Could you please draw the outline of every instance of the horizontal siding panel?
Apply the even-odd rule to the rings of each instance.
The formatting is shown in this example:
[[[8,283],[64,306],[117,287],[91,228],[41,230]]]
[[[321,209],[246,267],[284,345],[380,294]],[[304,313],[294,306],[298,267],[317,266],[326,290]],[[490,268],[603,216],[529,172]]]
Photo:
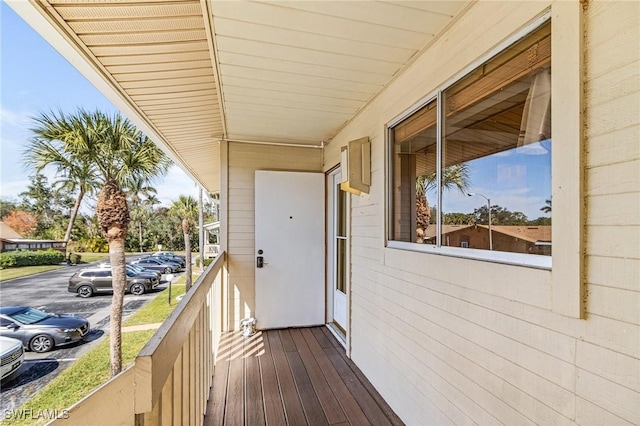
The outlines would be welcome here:
[[[605,410],[598,406],[582,398],[577,398],[576,408],[576,424],[580,425],[591,426],[637,426],[638,423],[629,422],[610,412]]]
[[[530,392],[542,401],[547,400],[550,405],[560,409],[569,402],[565,411],[570,414],[572,407],[570,403],[572,393],[561,387],[550,382],[514,363],[509,361],[478,344],[469,340],[467,336],[456,333],[441,324],[449,322],[445,317],[435,321],[432,317],[428,319],[423,315],[433,316],[428,313],[432,309],[426,306],[416,311],[407,308],[406,303],[400,310],[392,309],[393,313],[398,311],[406,324],[396,327],[397,331],[415,327],[415,345],[422,345],[438,354],[439,358],[447,362],[465,360],[466,369],[457,364],[457,368],[471,376],[482,375],[484,370],[496,374],[495,379],[501,381],[498,377],[502,377],[508,382],[496,384],[495,388],[500,394],[509,388],[508,380],[513,380],[513,386]],[[392,303],[388,298],[378,295],[381,299],[381,306],[387,307]],[[369,286],[358,291],[373,291],[381,286]],[[481,363],[481,368],[473,364]],[[559,413],[555,413],[555,417],[559,418]],[[389,318],[394,316],[389,314]]]
[[[251,256],[251,257],[255,256],[255,251],[253,246],[251,247],[243,247],[245,248],[240,247],[228,248],[229,255],[232,256]]]
[[[229,230],[229,234],[231,234],[235,237],[238,237],[247,234],[254,234],[255,228],[253,224],[241,225],[231,225],[231,224],[228,226]]]
[[[612,382],[618,383],[636,392],[640,392],[640,359],[619,353],[606,348],[578,340],[577,343],[577,350],[576,365],[580,368]],[[607,359],[607,363],[602,361]]]
[[[640,324],[640,292],[613,288],[604,286],[590,285],[588,288],[587,311],[601,316],[634,324]]]
[[[447,324],[448,330],[492,351],[499,355],[548,380],[568,390],[572,390],[574,369],[570,363],[544,353],[537,347],[522,343],[499,333],[501,327],[496,327],[495,324],[484,324],[482,316],[476,317],[466,315],[461,306],[456,309],[450,305],[456,304],[456,299],[444,299],[435,293],[414,286],[413,292],[405,298],[406,308],[411,311],[422,312],[426,310],[425,315],[432,321]],[[489,310],[485,310],[485,316],[494,314]],[[553,333],[549,333],[549,337],[553,337]],[[525,335],[520,338],[526,340]],[[550,345],[546,345],[547,351]],[[496,328],[489,328],[492,325]]]
[[[381,227],[371,226],[352,226],[351,231],[351,236],[356,237],[362,237],[375,238],[377,242],[375,246],[382,248],[385,241],[381,240],[383,232]]]
[[[352,327],[363,335],[367,334],[367,338],[356,338],[352,358],[363,372],[376,388],[388,388],[394,390],[385,399],[404,420],[408,424],[453,424],[451,417],[455,418],[461,416],[456,413],[450,414],[451,418],[445,414],[457,409],[451,405],[450,401],[444,400],[439,404],[434,404],[432,396],[424,393],[430,388],[416,377],[414,387],[410,389],[402,383],[402,371],[398,368],[404,367],[385,347],[376,341],[372,341],[371,336],[378,332],[381,337],[385,336],[375,323],[376,317],[372,316],[365,312],[361,311],[352,313]],[[371,361],[375,359],[384,360],[379,362]],[[364,332],[368,330],[372,331],[370,333]]]
[[[426,400],[431,409],[428,411],[433,414],[435,409],[446,419],[444,424],[467,423],[471,420],[455,404],[455,399],[442,394],[442,388],[446,384],[439,380],[434,384],[441,384],[441,386],[433,386],[434,380],[425,380],[423,376],[415,373],[416,367],[420,364],[419,360],[411,359],[405,359],[412,356],[411,352],[392,351],[394,345],[386,344],[394,333],[387,333],[375,325],[382,325],[388,329],[390,319],[388,311],[382,312],[376,307],[380,306],[373,300],[369,301],[364,294],[362,308],[359,312],[367,328],[376,333],[366,333],[370,336],[375,335],[379,339],[385,341],[374,341],[370,343],[371,347],[383,351],[382,355],[389,365],[388,373],[399,369],[398,374],[402,377],[410,373],[416,387],[416,391],[412,397],[414,404],[424,404]],[[398,358],[398,355],[406,357],[404,359]],[[379,370],[381,366],[377,366],[375,370]],[[352,355],[357,359],[357,354]],[[363,349],[368,346],[364,344]],[[456,392],[456,396],[461,395]]]
[[[638,259],[640,259],[640,244],[637,243],[640,241],[640,226],[589,226],[587,232],[589,236],[586,244],[587,254],[590,255]]]
[[[577,396],[593,403],[628,422],[637,424],[640,419],[640,392],[636,392],[582,369],[578,369],[576,381],[576,392]]]
[[[637,126],[631,126],[612,132],[597,136],[589,135],[590,141],[587,152],[586,160],[589,167],[603,166],[620,163],[638,160],[640,157],[640,144],[637,142],[640,137],[639,131]]]
[[[397,271],[393,273],[401,273],[405,272],[427,277],[438,282],[447,283],[493,295],[510,300],[517,301],[533,306],[550,307],[550,272],[528,268],[462,259],[434,254],[420,253],[394,249],[385,249],[385,264]]]
[[[587,283],[629,290],[640,291],[640,263],[635,260],[631,259],[595,256],[590,256],[587,263]]]
[[[586,49],[588,49],[587,63],[589,76],[599,76],[613,71],[626,64],[629,58],[638,58],[637,42],[640,38],[640,14],[638,2],[618,2],[604,1],[602,2],[595,2],[590,6],[591,10],[587,16],[586,26],[589,32]]]
[[[381,262],[383,257],[382,250],[378,248],[374,248],[360,247],[354,246],[351,251],[352,255],[360,256],[374,262]]]
[[[362,248],[367,249],[383,249],[380,238],[376,237],[371,237],[361,236],[355,235],[352,231],[351,236],[351,241],[354,247]]]
[[[623,65],[589,81],[587,85],[588,89],[585,94],[585,101],[588,103],[600,103],[612,101],[619,97],[634,94],[638,95],[640,92],[640,80],[637,78],[640,67],[640,60],[636,59],[635,61]],[[620,55],[621,59],[626,56]]]
[[[478,352],[471,348],[465,348],[463,352],[456,352],[439,344],[438,341],[420,332],[421,327],[416,327],[421,323],[417,319],[406,323],[395,323],[397,330],[406,330],[412,339],[402,346],[414,348],[417,344],[420,349],[414,351],[421,355],[421,359],[429,361],[429,365],[439,374],[444,374],[447,378],[451,377],[458,378],[458,388],[467,394],[504,424],[535,424],[529,418],[543,419],[537,423],[550,424],[565,424],[569,419],[506,381],[510,378],[504,373],[506,369],[500,369],[503,378],[475,363],[469,354]],[[571,393],[559,388],[552,389],[553,385],[547,382],[541,382],[545,385],[546,393],[538,392],[543,401],[566,404],[565,411],[568,415],[573,409],[571,403],[565,402],[573,399]],[[486,424],[481,416],[475,415],[472,417],[481,424]],[[533,382],[541,383],[540,378],[535,378]],[[508,401],[512,406],[507,406],[504,401]],[[402,332],[391,335],[402,335]],[[407,319],[411,316],[406,314]],[[429,353],[438,354],[434,356]]]
[[[587,197],[587,209],[589,213],[587,217],[587,225],[594,225],[631,226],[636,226],[640,225],[640,186],[638,186],[638,191],[633,193],[617,194],[593,196]],[[640,178],[638,182],[640,185]]]
[[[623,163],[605,165],[588,169],[587,178],[587,191],[590,196],[619,194],[630,193],[638,193],[640,190],[640,149],[638,147],[638,156],[634,160]],[[639,216],[640,204],[631,205],[631,211],[635,211],[636,217]],[[590,215],[598,212],[589,211]],[[640,140],[640,134],[638,134],[638,140]],[[640,147],[640,143],[635,146]]]
[[[235,240],[231,241],[231,239],[228,244],[229,252],[232,253],[234,249],[239,248],[244,249],[249,248],[253,249],[254,247],[254,243],[253,239],[248,239],[246,240]]]
[[[588,132],[589,137],[604,135],[623,128],[629,128],[637,133],[637,128],[640,123],[640,100],[635,92],[628,95],[620,97],[608,102],[598,103],[594,103],[586,112],[585,119],[589,129]]]

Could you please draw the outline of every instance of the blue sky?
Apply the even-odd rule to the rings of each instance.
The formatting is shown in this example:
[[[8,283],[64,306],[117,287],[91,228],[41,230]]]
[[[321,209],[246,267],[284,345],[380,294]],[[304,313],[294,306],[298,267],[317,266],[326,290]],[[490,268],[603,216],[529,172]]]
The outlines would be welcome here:
[[[25,144],[29,137],[30,120],[40,112],[57,111],[72,113],[81,108],[91,111],[97,109],[111,113],[118,110],[45,41],[5,4],[0,2],[0,154],[1,160],[0,183],[0,198],[16,198],[19,193],[24,191],[29,183],[29,172],[22,166],[22,154]],[[168,205],[182,194],[197,197],[198,191],[194,182],[175,165],[162,181],[156,182],[157,196],[164,205]],[[45,173],[52,182],[53,170]]]
[[[550,171],[551,163],[551,142],[544,141],[540,144],[548,150],[541,155],[532,155],[530,150],[514,149],[478,159],[469,161],[469,179],[470,185],[469,192],[483,195],[491,200],[491,204],[503,207],[513,212],[522,212],[531,220],[541,217],[547,217],[551,215],[543,213],[540,209],[550,197],[551,191],[551,175]],[[465,213],[472,213],[474,209],[487,205],[487,200],[479,196],[470,197],[461,193],[456,189],[443,192],[444,213],[460,212]],[[436,197],[435,191],[428,191],[427,197],[434,206]]]

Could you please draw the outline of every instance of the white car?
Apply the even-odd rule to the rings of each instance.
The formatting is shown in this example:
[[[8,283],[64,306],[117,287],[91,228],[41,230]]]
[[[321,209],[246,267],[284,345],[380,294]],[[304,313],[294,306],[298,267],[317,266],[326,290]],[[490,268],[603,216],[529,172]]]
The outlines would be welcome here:
[[[7,377],[18,371],[18,370],[23,363],[25,358],[23,343],[19,340],[12,338],[0,336],[0,371],[1,375],[0,379]]]

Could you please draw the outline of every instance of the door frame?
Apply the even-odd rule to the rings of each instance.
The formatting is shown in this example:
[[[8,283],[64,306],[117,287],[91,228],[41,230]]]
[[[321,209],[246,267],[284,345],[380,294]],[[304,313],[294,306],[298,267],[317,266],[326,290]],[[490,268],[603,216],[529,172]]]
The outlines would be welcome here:
[[[335,256],[333,228],[336,218],[334,176],[341,171],[340,165],[338,164],[325,173],[326,193],[325,207],[326,209],[326,217],[325,221],[326,227],[325,237],[326,253],[326,259],[325,263],[326,267],[326,320],[328,329],[332,332],[340,343],[345,347],[346,355],[350,357],[351,339],[350,331],[351,329],[351,258],[350,234],[351,218],[351,198],[349,193],[346,193],[345,207],[346,221],[345,267],[346,321],[344,325],[344,330],[340,330],[334,323],[333,319],[334,305],[333,287],[334,285],[335,267],[334,262]]]

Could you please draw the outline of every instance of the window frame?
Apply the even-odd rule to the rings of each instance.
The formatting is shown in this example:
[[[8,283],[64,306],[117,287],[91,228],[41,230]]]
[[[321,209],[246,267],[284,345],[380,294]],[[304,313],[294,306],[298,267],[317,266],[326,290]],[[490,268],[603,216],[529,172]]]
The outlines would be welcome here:
[[[385,244],[387,248],[413,251],[513,265],[547,270],[551,270],[553,256],[534,255],[523,253],[518,253],[425,244],[393,240],[391,234],[393,227],[393,198],[394,159],[393,155],[394,143],[394,128],[431,102],[437,101],[437,116],[436,129],[437,147],[436,152],[437,188],[441,188],[443,117],[443,93],[449,88],[483,64],[534,32],[551,20],[551,9],[543,14],[500,43],[492,49],[486,52],[428,94],[412,105],[402,113],[386,124],[385,129],[385,139],[386,167],[387,173],[385,202],[387,203],[386,210],[386,221]],[[436,241],[441,241],[442,216],[438,214],[436,220]],[[437,190],[437,206],[442,204],[442,191]],[[551,27],[552,40],[556,28],[552,20]],[[555,98],[552,94],[552,112]],[[552,63],[555,58],[552,51]],[[554,187],[552,177],[552,189]]]

